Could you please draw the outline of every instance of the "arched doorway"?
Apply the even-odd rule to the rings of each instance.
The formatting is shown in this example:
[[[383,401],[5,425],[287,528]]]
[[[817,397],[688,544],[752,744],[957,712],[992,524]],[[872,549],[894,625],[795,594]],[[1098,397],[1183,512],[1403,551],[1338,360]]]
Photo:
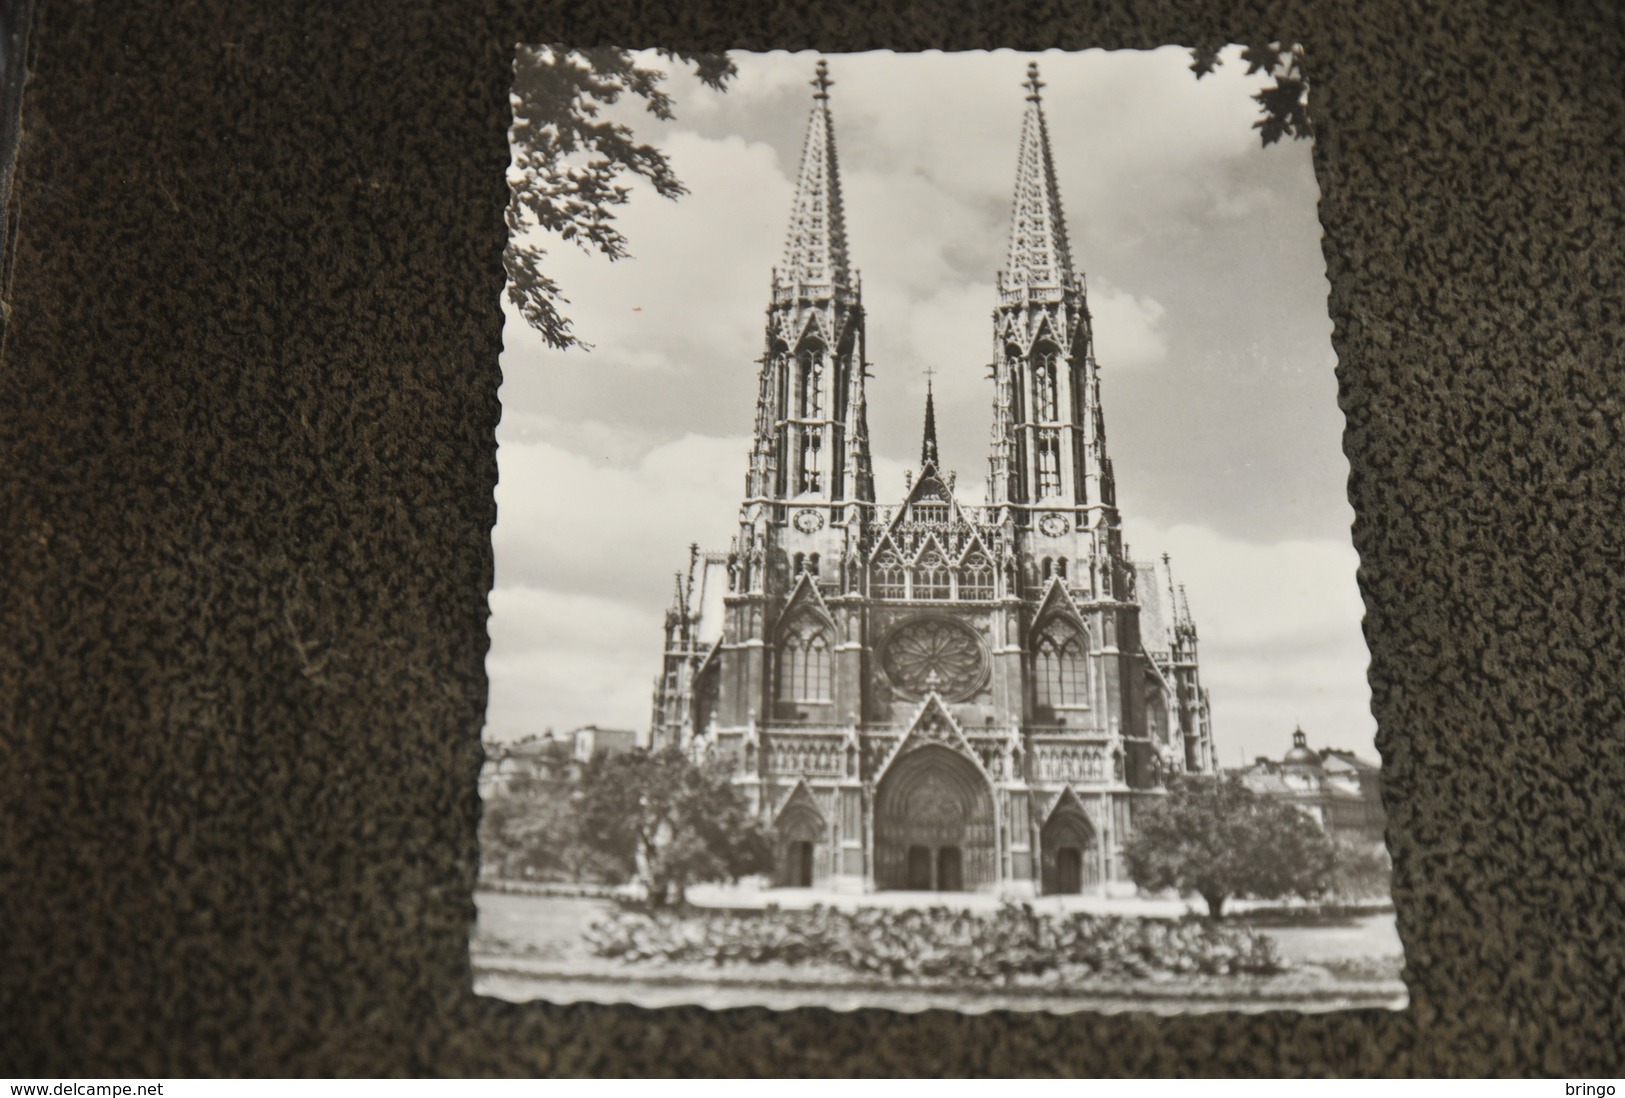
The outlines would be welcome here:
[[[929,744],[898,758],[883,776],[875,795],[875,872],[877,888],[948,891],[989,889],[997,882],[996,840],[992,791],[985,777],[967,758],[947,748]]]
[[[1076,894],[1099,884],[1099,852],[1094,828],[1076,801],[1069,797],[1064,797],[1043,827],[1040,838],[1042,850],[1042,890],[1044,894]]]
[[[821,814],[811,804],[797,799],[789,804],[780,814],[775,824],[776,842],[776,865],[775,882],[778,887],[811,888],[817,876],[815,854],[825,835],[825,823]]]

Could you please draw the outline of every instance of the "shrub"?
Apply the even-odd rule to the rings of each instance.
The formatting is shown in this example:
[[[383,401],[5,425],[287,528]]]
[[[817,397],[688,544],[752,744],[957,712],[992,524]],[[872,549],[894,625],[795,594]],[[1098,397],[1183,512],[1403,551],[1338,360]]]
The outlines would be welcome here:
[[[970,912],[940,908],[899,910],[864,908],[849,911],[819,906],[799,911],[732,912],[660,909],[625,910],[591,927],[585,939],[597,955],[634,962],[708,963],[718,965],[830,965],[863,975],[936,980],[1003,980],[1061,972],[1084,975],[1143,977],[1158,973],[1197,975],[1273,974],[1285,969],[1271,939],[1248,928],[1195,918],[1172,920],[1036,912],[1030,905],[1007,904],[994,912]]]

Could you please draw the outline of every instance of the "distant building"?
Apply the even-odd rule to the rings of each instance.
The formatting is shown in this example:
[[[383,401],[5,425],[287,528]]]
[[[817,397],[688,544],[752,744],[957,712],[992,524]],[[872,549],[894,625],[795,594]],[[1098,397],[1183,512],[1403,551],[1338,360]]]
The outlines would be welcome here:
[[[1317,751],[1308,747],[1305,733],[1300,727],[1293,733],[1293,745],[1279,762],[1259,756],[1252,766],[1239,771],[1244,784],[1253,791],[1297,808],[1318,821],[1332,837],[1382,842],[1386,820],[1381,798],[1379,765],[1345,750],[1326,748]]]
[[[482,769],[479,785],[482,796],[497,792],[515,792],[527,786],[545,786],[578,780],[583,767],[595,757],[626,752],[638,747],[638,734],[631,730],[605,729],[589,724],[560,736],[550,731],[509,743],[489,743],[485,745],[486,761]]]

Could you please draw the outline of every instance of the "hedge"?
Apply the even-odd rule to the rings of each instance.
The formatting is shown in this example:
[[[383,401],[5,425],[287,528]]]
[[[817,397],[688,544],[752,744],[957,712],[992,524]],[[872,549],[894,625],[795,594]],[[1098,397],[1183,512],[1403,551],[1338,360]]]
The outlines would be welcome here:
[[[1060,971],[1081,975],[1145,977],[1158,973],[1192,975],[1271,975],[1286,969],[1271,939],[1248,928],[1192,917],[1179,920],[1036,912],[1030,905],[1009,903],[992,912],[974,912],[952,909],[840,909],[818,906],[803,910],[768,909],[750,912],[657,909],[623,910],[591,927],[584,940],[598,956],[632,962],[709,963],[716,965],[827,965],[862,974],[894,978],[984,980],[1046,975]]]

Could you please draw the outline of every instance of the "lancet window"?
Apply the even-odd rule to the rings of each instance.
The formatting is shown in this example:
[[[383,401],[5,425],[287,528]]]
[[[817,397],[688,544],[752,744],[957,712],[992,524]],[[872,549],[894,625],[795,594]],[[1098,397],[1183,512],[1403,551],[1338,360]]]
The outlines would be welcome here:
[[[1019,367],[1019,359],[1012,358],[1007,361],[1006,377],[1010,379],[1010,406],[1012,422],[1020,426],[1025,420],[1025,404],[1022,384],[1020,380]]]
[[[1077,706],[1087,704],[1086,637],[1070,625],[1056,624],[1041,631],[1033,647],[1033,670],[1037,705],[1050,708]]]
[[[906,574],[903,564],[895,554],[889,552],[882,555],[876,562],[874,574],[874,595],[878,598],[901,599],[906,597]]]
[[[988,558],[978,552],[968,557],[963,566],[959,579],[959,597],[964,600],[991,600],[994,596],[994,578],[992,565]]]
[[[1037,353],[1034,360],[1035,411],[1038,422],[1054,422],[1058,419],[1057,410],[1057,354],[1052,349]]]
[[[1061,491],[1059,431],[1053,429],[1043,429],[1039,431],[1038,446],[1038,458],[1039,492],[1040,498],[1050,498],[1060,495]]]
[[[797,618],[786,628],[780,650],[779,699],[788,702],[828,702],[831,696],[831,649],[827,626],[820,619],[809,614]]]
[[[822,454],[822,434],[814,428],[802,437],[802,468],[800,490],[804,492],[816,492],[821,490],[823,474],[821,466]]]
[[[822,415],[824,356],[821,350],[815,347],[801,351],[798,356],[799,371],[800,413],[801,418],[818,418]]]
[[[939,553],[933,551],[925,554],[916,566],[913,578],[913,598],[918,599],[947,599],[951,597],[951,576],[945,560]]]

